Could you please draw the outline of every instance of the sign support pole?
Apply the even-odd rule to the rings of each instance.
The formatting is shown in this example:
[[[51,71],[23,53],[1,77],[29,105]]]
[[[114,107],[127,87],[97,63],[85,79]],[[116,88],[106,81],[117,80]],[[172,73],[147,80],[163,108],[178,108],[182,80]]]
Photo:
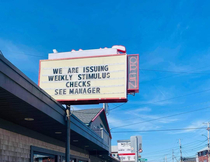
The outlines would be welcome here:
[[[135,152],[136,156],[135,154],[136,159],[135,157],[135,162],[138,162],[138,137],[136,135],[136,142],[135,140],[136,146],[136,154]]]
[[[66,136],[66,145],[65,154],[65,158],[66,162],[70,162],[70,121],[71,109],[70,105],[66,105],[66,133],[67,131]]]

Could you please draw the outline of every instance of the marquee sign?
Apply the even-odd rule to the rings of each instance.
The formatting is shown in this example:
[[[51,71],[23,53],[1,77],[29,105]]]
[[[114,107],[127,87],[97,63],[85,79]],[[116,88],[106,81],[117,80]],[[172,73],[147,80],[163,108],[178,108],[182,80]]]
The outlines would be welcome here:
[[[66,102],[84,103],[84,101],[93,103],[94,102],[98,103],[109,102],[127,102],[127,54],[118,54],[116,55],[112,55],[100,56],[77,58],[65,59],[45,60],[41,60],[40,63],[39,82],[39,86],[54,98],[58,101],[65,103]]]

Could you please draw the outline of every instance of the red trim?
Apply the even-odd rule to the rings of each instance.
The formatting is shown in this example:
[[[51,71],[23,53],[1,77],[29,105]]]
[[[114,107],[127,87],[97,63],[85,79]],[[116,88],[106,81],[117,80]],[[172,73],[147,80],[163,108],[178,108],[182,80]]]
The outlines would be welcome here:
[[[63,104],[79,105],[88,104],[92,104],[107,103],[114,103],[127,102],[127,99],[113,99],[115,100],[111,99],[113,100],[109,99],[105,99],[107,100],[88,100],[74,101],[61,101],[63,100],[60,101],[56,100],[59,102]]]
[[[130,89],[126,91],[129,93],[133,93],[131,92],[139,93],[139,89]]]
[[[138,59],[137,64],[137,70],[138,68],[137,73],[137,83],[138,87],[134,89],[128,89],[127,87],[127,92],[130,93],[135,92],[133,93],[138,93],[139,91],[139,54],[130,54],[126,56],[128,57],[127,58],[130,56],[137,56],[137,61]],[[128,69],[128,64],[127,67]]]
[[[101,113],[104,109],[101,109],[98,113],[91,121],[93,122]]]
[[[138,60],[138,64],[137,77],[138,87],[138,91],[137,94],[139,91],[139,54],[137,54]]]
[[[124,53],[120,54],[114,54],[106,55],[92,56],[76,57],[68,58],[57,59],[53,59],[41,60],[39,61],[47,61],[60,60],[64,60],[77,59],[90,58],[99,57],[103,57],[116,56],[127,55]]]
[[[109,126],[108,121],[107,119],[105,110],[103,111],[105,116],[105,117],[108,128],[110,136],[111,140],[112,138],[112,137]]]
[[[102,99],[98,98],[94,98],[82,99],[63,99],[59,100],[59,99],[56,101],[82,101],[95,100],[100,100],[98,101],[102,100],[106,100],[104,101],[109,100],[122,100],[126,99],[126,100],[128,99],[124,97],[122,98],[118,98],[120,97],[116,98],[100,98]]]
[[[90,121],[93,122],[103,111],[104,113],[104,115],[106,120],[106,124],[107,124],[110,137],[112,140],[112,138],[109,126],[108,121],[106,115],[104,107],[103,109],[99,111],[99,113]]]
[[[117,51],[121,52],[126,53],[126,50],[117,49]]]
[[[135,155],[135,153],[122,153],[117,155],[120,155],[118,156],[125,155]]]
[[[111,47],[113,48],[115,46],[115,49],[117,49],[117,51],[121,52],[126,53],[126,47],[122,45],[115,45]],[[118,49],[118,47],[116,46],[120,46],[125,48],[125,50]]]
[[[127,67],[126,71],[127,69],[126,74],[126,80],[127,78],[126,83],[126,88],[127,92],[126,90],[126,96],[128,96],[128,55],[126,58]]]

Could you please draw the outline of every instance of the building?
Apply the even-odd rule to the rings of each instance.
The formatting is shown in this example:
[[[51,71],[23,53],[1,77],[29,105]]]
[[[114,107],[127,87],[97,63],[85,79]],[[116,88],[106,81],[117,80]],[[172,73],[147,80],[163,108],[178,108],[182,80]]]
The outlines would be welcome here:
[[[198,154],[198,162],[206,162],[210,161],[210,158],[208,161],[208,147],[205,147],[205,148],[199,151],[198,150],[197,156]]]
[[[135,162],[135,158],[139,158],[141,158],[142,157],[138,154],[142,152],[142,140],[141,136],[131,136],[130,140],[118,140],[117,142],[117,146],[113,146],[111,147],[112,149],[111,154],[112,152],[112,156],[118,159],[118,158],[123,162]],[[136,157],[136,153],[138,156]]]
[[[86,125],[102,138],[107,145],[109,146],[109,151],[111,154],[111,137],[112,139],[111,133],[109,127],[109,126],[106,115],[105,110],[104,108],[95,108],[93,109],[87,109],[74,111],[73,114],[79,119]]]
[[[112,157],[113,157],[119,160],[118,150],[118,146],[111,146],[111,153]]]
[[[184,157],[183,160],[183,162],[196,162],[196,157]]]
[[[65,152],[66,130],[65,109],[61,104],[56,101],[32,81],[26,76],[3,56],[0,54],[0,162],[7,162],[65,162]],[[104,137],[106,136],[101,136],[105,131],[98,133],[92,129],[91,124],[100,123],[106,130],[109,135],[109,140],[111,140],[111,135],[108,127],[108,123],[104,122],[105,118],[104,110],[100,110],[95,116],[95,120],[91,120],[90,126],[77,115],[71,114],[71,137],[70,146],[71,162],[94,162],[117,161],[117,160],[109,156],[111,144]],[[101,120],[101,123],[96,121]]]

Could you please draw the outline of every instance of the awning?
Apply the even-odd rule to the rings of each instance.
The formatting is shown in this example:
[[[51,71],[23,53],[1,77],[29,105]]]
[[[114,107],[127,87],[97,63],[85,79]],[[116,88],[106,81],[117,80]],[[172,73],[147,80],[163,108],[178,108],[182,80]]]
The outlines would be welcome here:
[[[10,62],[2,56],[0,54],[0,117],[2,120],[1,125],[5,127],[7,126],[6,122],[11,122],[16,124],[24,128],[24,127],[37,132],[58,140],[65,142],[66,129],[65,122],[65,108],[46,93],[26,76]],[[71,144],[83,149],[90,151],[96,149],[103,152],[108,153],[109,149],[108,145],[105,144],[102,139],[83,123],[79,119],[72,115],[71,120]],[[24,120],[27,118],[31,118],[35,120],[32,121]],[[25,134],[28,132],[23,132],[21,133]],[[6,123],[2,124],[3,120]],[[12,130],[15,131],[15,129]]]

